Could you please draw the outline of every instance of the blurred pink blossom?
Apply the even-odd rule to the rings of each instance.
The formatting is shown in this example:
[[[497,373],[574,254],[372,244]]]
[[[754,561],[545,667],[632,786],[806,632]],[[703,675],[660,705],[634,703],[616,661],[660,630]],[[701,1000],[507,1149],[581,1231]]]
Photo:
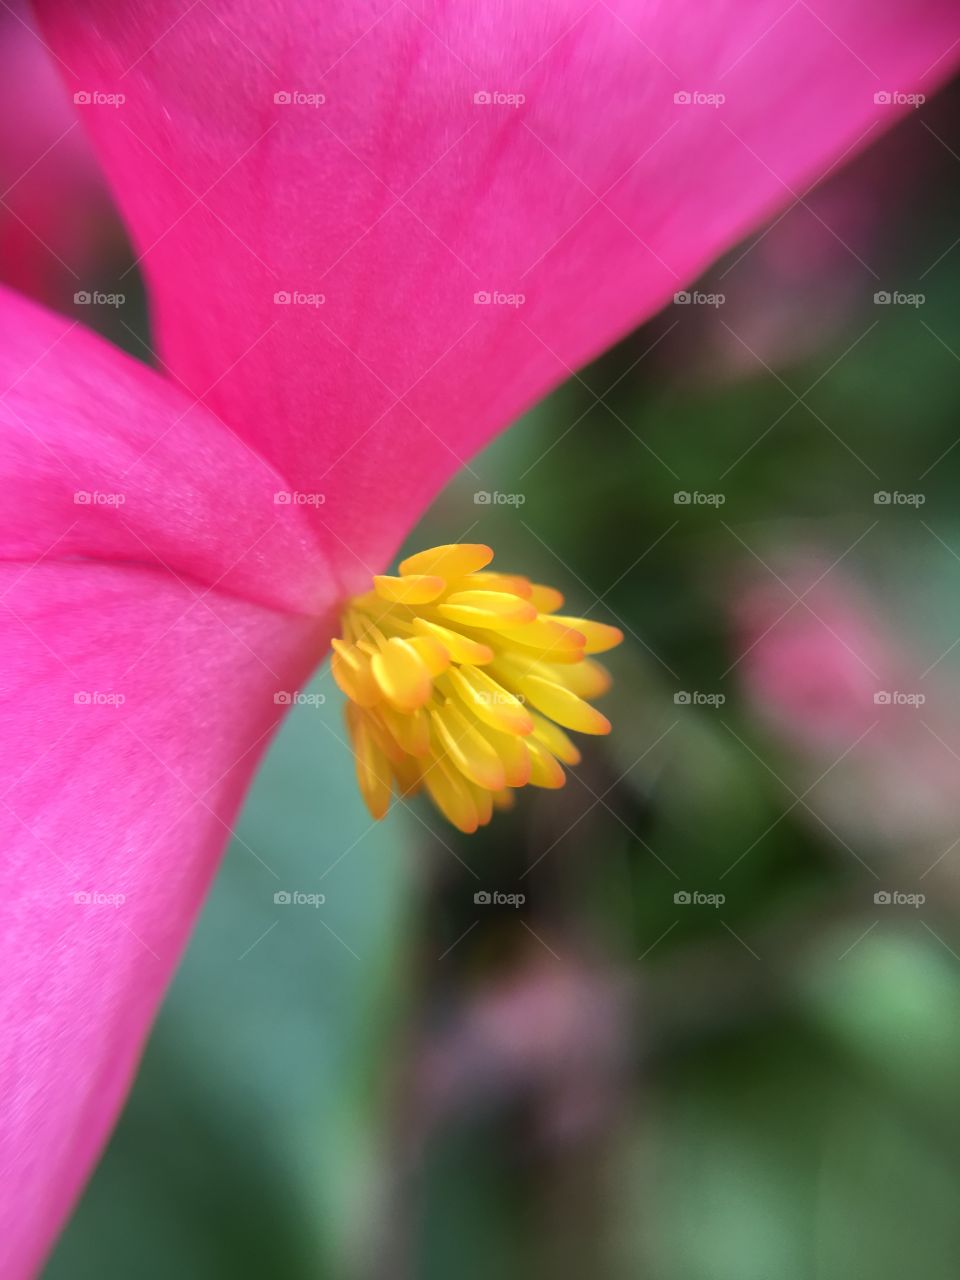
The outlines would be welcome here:
[[[960,686],[920,653],[919,640],[883,614],[882,606],[863,583],[828,559],[793,555],[784,566],[774,561],[778,577],[755,582],[743,590],[734,610],[735,645],[741,682],[750,701],[792,758],[788,780],[796,793],[804,793],[811,808],[844,833],[904,853],[904,845],[917,863],[943,849],[960,821],[960,792],[956,786],[960,762]]]

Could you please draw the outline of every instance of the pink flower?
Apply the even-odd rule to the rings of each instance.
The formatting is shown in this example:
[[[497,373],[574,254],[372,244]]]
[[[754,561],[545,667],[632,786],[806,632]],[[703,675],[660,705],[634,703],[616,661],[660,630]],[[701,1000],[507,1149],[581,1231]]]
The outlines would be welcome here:
[[[922,657],[919,643],[883,616],[863,583],[829,559],[794,555],[776,569],[780,581],[766,579],[750,587],[737,603],[741,659],[738,666],[746,691],[761,717],[788,748],[793,792],[810,798],[801,809],[837,839],[843,857],[851,851],[840,837],[900,858],[913,874],[949,871],[949,862],[940,867],[944,850],[954,848],[958,813],[956,782],[960,696],[938,665],[945,654]]]
[[[0,307],[5,486],[3,513],[4,805],[3,1174],[0,1244],[4,1277],[34,1273],[87,1176],[123,1100],[154,1010],[179,955],[247,783],[282,711],[276,694],[298,688],[324,654],[337,603],[387,564],[399,541],[452,471],[545,391],[649,314],[723,249],[898,109],[873,101],[878,90],[923,88],[945,73],[957,22],[946,0],[894,0],[881,11],[862,0],[838,0],[821,16],[811,3],[646,7],[631,3],[383,3],[175,4],[162,0],[41,0],[40,17],[127,220],[150,290],[161,373],[141,367],[78,327],[6,294]]]
[[[780,579],[769,578],[751,585],[736,602],[736,618],[741,675],[750,697],[762,710],[764,717],[811,751],[841,751],[862,734],[877,717],[875,697],[879,691],[900,687],[906,664],[856,582],[833,568],[828,558],[793,556],[777,569]]]

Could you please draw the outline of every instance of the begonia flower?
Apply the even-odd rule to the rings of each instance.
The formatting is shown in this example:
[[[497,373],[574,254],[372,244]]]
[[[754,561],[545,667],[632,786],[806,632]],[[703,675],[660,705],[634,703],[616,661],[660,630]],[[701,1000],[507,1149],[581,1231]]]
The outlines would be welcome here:
[[[192,925],[256,763],[285,710],[278,693],[298,689],[325,655],[345,600],[364,594],[445,480],[539,397],[658,308],[718,254],[902,111],[890,92],[929,90],[948,73],[958,17],[946,0],[836,1],[643,5],[636,0],[434,4],[423,0],[341,1],[40,0],[40,24],[88,129],[136,249],[152,305],[157,371],[134,362],[87,332],[6,292],[0,303],[0,427],[3,433],[2,577],[4,941],[1,1271],[12,1280],[35,1273],[97,1158],[127,1092],[149,1024]]]

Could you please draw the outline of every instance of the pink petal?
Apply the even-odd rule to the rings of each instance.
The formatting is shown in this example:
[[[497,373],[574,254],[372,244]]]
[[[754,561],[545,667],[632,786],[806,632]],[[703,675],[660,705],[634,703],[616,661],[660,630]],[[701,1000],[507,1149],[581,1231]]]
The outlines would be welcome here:
[[[15,0],[0,7],[0,280],[52,307],[73,312],[75,291],[89,287],[95,278],[99,261],[125,243],[120,222],[92,149],[53,61],[33,27],[32,17],[24,0]]]
[[[874,101],[875,94],[929,92],[955,61],[960,14],[948,0],[838,0],[641,4],[639,0],[432,4],[238,0],[227,8],[150,0],[129,7],[110,0],[40,0],[48,38],[73,71],[71,88],[125,96],[123,104],[82,108],[131,229],[150,283],[162,351],[169,366],[286,475],[292,487],[337,493],[337,509],[322,516],[355,555],[357,579],[382,562],[445,479],[526,406],[669,299],[725,247],[892,121],[899,108]],[[275,305],[276,291],[325,295],[322,305]],[[479,291],[525,295],[522,306],[474,304]],[[521,105],[475,104],[478,91],[525,95]],[[725,94],[720,107],[674,102],[676,93]],[[276,93],[326,96],[323,105],[274,101]]]
[[[97,1157],[127,1091],[150,1022],[175,965],[254,767],[283,709],[273,701],[276,690],[297,690],[327,639],[315,620],[282,615],[216,592],[206,596],[153,569],[74,563],[0,566],[0,644],[5,657],[0,733],[4,753],[0,829],[3,851],[0,893],[3,982],[0,997],[0,1087],[4,1101],[0,1135],[0,1275],[15,1280],[34,1274]],[[264,893],[272,893],[273,880],[264,872]]]
[[[290,498],[287,482],[256,451],[189,394],[72,321],[53,315],[0,288],[0,481],[5,499],[0,506],[0,559],[63,559],[74,556],[154,563],[176,574],[277,606],[303,612],[330,607],[331,570],[320,541],[324,529],[308,521],[303,507],[276,497]]]

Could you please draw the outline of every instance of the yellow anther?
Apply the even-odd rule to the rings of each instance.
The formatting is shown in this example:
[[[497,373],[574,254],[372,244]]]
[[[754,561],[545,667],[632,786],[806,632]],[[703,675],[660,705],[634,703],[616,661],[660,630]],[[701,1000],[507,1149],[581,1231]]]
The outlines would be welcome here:
[[[481,544],[454,544],[425,550],[402,561],[397,576],[377,575],[370,590],[350,600],[342,617],[342,637],[333,641],[332,673],[347,699],[346,716],[361,793],[373,817],[382,818],[393,794],[406,797],[424,788],[441,812],[464,833],[488,823],[494,809],[510,808],[515,789],[528,785],[553,789],[565,784],[563,765],[577,765],[581,754],[563,728],[594,735],[609,732],[609,721],[586,700],[607,691],[611,677],[602,665],[586,655],[605,651],[622,641],[622,632],[606,623],[556,613],[565,603],[560,592],[517,575],[486,571],[494,553]]]

